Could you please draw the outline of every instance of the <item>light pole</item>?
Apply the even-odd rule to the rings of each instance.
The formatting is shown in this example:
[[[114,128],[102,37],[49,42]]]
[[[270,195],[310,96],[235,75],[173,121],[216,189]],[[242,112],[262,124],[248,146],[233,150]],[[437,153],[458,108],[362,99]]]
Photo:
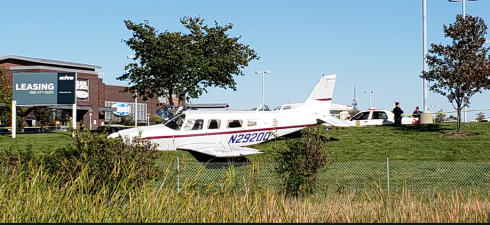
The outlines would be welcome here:
[[[466,15],[465,10],[465,4],[466,0],[462,0],[462,15],[464,19],[465,17],[465,13]],[[449,0],[449,2],[459,2],[459,0]],[[468,0],[471,1],[478,1],[476,0]]]
[[[270,70],[266,70],[264,71],[257,71],[254,73],[258,74],[262,74],[262,109],[265,110],[264,94],[264,73],[265,73],[269,74],[270,72]]]
[[[137,127],[138,116],[137,101],[138,93],[137,95],[137,91],[135,88],[135,102],[134,113],[135,127]],[[127,58],[130,59],[135,59],[135,56],[133,55],[127,55]],[[136,60],[138,59],[137,57]]]
[[[371,93],[375,93],[375,91],[373,90],[369,91],[365,91],[365,93],[369,93],[369,108],[371,108]]]
[[[395,104],[396,100],[389,100],[388,102],[392,103],[392,108],[395,108]]]
[[[89,110],[89,120],[90,126],[89,124],[89,129],[92,130],[92,110]]]
[[[150,118],[151,114],[147,114],[147,124],[149,127],[150,123]]]
[[[428,52],[427,47],[427,26],[426,0],[423,0],[423,4],[422,8],[423,12],[423,71],[426,72],[427,72],[427,66],[426,57]],[[423,110],[425,111],[427,108],[427,81],[424,77],[423,82]]]

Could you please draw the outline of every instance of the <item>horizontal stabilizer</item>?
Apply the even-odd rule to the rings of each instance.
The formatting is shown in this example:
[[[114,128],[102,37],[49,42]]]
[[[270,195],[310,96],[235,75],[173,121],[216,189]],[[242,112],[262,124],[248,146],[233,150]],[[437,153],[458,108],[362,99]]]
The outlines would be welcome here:
[[[344,127],[355,126],[351,124],[339,119],[332,116],[327,117],[320,118],[318,118],[324,122],[323,125],[329,126]]]
[[[188,144],[177,147],[177,149],[182,150],[189,150],[197,152],[215,157],[220,158],[240,157],[248,155],[258,154],[263,153],[252,148],[236,146],[232,145],[223,145],[216,143],[194,143],[192,144]]]

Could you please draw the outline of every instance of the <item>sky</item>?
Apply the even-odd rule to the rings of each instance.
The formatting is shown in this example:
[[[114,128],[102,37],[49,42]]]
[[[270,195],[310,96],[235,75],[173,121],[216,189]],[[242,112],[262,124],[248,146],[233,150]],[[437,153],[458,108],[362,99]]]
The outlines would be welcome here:
[[[417,105],[423,110],[423,81],[419,76],[423,68],[423,41],[422,0],[378,0],[374,1],[354,0],[258,0],[240,1],[218,0],[148,0],[136,1],[110,0],[96,1],[92,0],[76,1],[54,0],[37,1],[31,0],[2,1],[0,47],[0,56],[13,55],[83,63],[103,67],[98,71],[105,84],[127,86],[127,82],[115,80],[125,72],[124,66],[131,62],[126,56],[135,54],[121,40],[130,38],[133,34],[124,25],[124,19],[143,24],[145,20],[159,31],[188,32],[179,21],[184,17],[202,17],[206,24],[212,26],[215,21],[223,26],[229,23],[235,24],[228,34],[232,37],[240,37],[239,42],[255,50],[260,59],[251,61],[243,70],[245,76],[236,76],[237,91],[211,88],[198,99],[192,99],[190,103],[228,103],[232,109],[251,109],[259,106],[262,101],[262,75],[254,72],[268,70],[272,73],[264,75],[265,104],[272,108],[285,103],[299,103],[305,101],[322,75],[338,74],[332,102],[336,104],[351,105],[354,94],[358,100],[358,109],[365,110],[369,108],[369,95],[364,91],[375,91],[371,96],[371,106],[389,110],[394,107],[390,101],[397,100],[406,114],[412,112]],[[427,30],[428,44],[450,44],[452,40],[443,36],[443,25],[454,23],[457,14],[462,14],[462,2],[450,2],[446,0],[427,0]],[[466,1],[466,14],[481,17],[490,25],[490,0]],[[453,107],[444,96],[428,91],[427,105],[432,112],[440,110],[453,111]],[[490,90],[472,96],[469,109],[490,109]],[[476,112],[467,112],[467,120],[476,118]],[[486,117],[490,117],[490,111],[485,111]],[[490,40],[490,33],[485,37]]]

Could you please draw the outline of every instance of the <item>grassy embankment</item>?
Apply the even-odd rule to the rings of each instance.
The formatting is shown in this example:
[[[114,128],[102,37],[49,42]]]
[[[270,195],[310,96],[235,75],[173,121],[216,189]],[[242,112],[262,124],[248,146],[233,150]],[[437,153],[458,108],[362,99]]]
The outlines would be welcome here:
[[[122,179],[115,190],[103,187],[93,192],[94,179],[85,172],[65,183],[56,182],[39,167],[24,164],[15,173],[0,170],[0,203],[0,221],[5,222],[487,222],[490,202],[486,197],[474,192],[436,192],[412,193],[407,189],[386,194],[383,187],[372,186],[371,191],[361,192],[342,192],[316,195],[302,198],[291,198],[265,188],[260,185],[242,186],[238,190],[231,186],[238,177],[227,174],[218,189],[196,188],[196,180],[181,177],[180,191],[176,191],[174,170],[170,167],[161,173],[164,178],[157,181],[148,180],[143,186],[136,187]],[[465,138],[442,138],[442,134],[454,131],[455,124],[444,124],[428,126],[400,127],[366,127],[323,131],[336,140],[327,143],[326,149],[332,161],[384,161],[386,156],[393,160],[422,161],[489,161],[490,157],[486,153],[490,138],[490,123],[485,123],[464,124],[463,129],[468,132],[479,133],[477,136]],[[44,134],[19,134],[15,140],[6,135],[0,135],[0,150],[4,150],[15,144],[20,150],[30,144],[33,150],[40,154],[52,151],[71,142],[70,132]],[[267,152],[274,145],[284,144],[285,140],[278,140],[256,146]],[[176,151],[166,155],[180,156],[192,159],[188,152]],[[257,161],[270,160],[270,155],[266,153],[256,157]],[[196,171],[194,179],[203,175]]]
[[[337,162],[362,161],[385,161],[387,156],[394,161],[398,160],[409,161],[447,161],[486,162],[490,161],[490,123],[462,123],[463,131],[479,134],[473,137],[459,138],[440,137],[444,134],[455,131],[456,123],[443,123],[427,125],[395,127],[391,126],[365,127],[352,127],[339,130],[325,130],[324,133],[333,139],[325,145],[329,160]],[[69,132],[57,132],[55,133],[33,134],[18,134],[16,139],[11,139],[10,135],[0,135],[0,150],[8,149],[13,145],[23,148],[32,143],[32,149],[40,154],[45,153],[66,145],[70,143],[72,139]],[[265,152],[264,154],[249,157],[257,161],[272,161],[270,153],[273,146],[285,144],[285,140],[274,140],[269,142],[253,146]],[[186,151],[171,151],[164,154],[168,156],[178,156],[187,161],[195,161],[194,157]]]

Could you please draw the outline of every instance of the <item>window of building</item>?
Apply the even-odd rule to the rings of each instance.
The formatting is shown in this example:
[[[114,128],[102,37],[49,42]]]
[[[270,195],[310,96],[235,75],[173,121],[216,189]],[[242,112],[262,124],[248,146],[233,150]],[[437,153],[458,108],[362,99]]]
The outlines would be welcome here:
[[[145,103],[137,103],[137,112],[138,122],[141,123],[146,123],[147,119],[147,104]],[[134,102],[121,102],[109,101],[105,101],[105,107],[111,107],[116,104],[123,103],[129,105],[131,109],[131,113],[126,117],[134,120],[135,104]],[[105,122],[108,122],[112,120],[117,122],[121,122],[121,117],[114,114],[115,113],[109,112],[105,112],[104,115]]]

